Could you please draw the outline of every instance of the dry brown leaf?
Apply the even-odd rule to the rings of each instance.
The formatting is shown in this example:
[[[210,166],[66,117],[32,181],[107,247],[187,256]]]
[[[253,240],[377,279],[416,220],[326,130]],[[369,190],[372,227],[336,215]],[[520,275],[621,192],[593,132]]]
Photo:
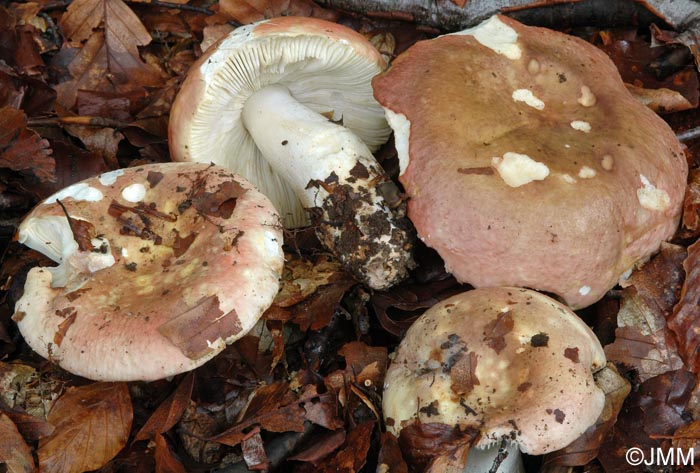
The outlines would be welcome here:
[[[367,455],[372,439],[372,435],[375,425],[375,421],[365,421],[357,426],[347,434],[344,445],[335,456],[331,457],[325,461],[319,466],[318,471],[320,473],[353,472],[359,472],[365,464],[367,460]]]
[[[248,469],[253,471],[262,470],[267,471],[268,467],[268,461],[260,431],[260,427],[256,427],[250,432],[246,436],[241,443],[241,448],[243,453],[243,457]]]
[[[378,464],[377,471],[384,471],[394,473],[408,473],[408,467],[400,450],[397,438],[392,434],[384,431],[381,435],[381,446],[377,462]]]
[[[144,440],[154,437],[157,434],[161,434],[167,432],[178,422],[189,405],[192,393],[194,382],[194,372],[189,372],[169,397],[161,403],[135,437],[135,441]]]
[[[129,390],[126,383],[95,383],[75,388],[69,388],[63,396],[57,400],[49,414],[48,420],[56,427],[54,435],[39,442],[38,454],[41,471],[47,473],[78,473],[101,468],[119,452],[126,445],[131,429],[133,414]]]
[[[32,173],[42,181],[54,181],[56,164],[51,155],[52,151],[49,146],[49,142],[34,132],[26,128],[26,117],[23,111],[8,107],[2,107],[0,111],[0,168],[7,168],[17,171],[22,171]]]
[[[21,435],[28,440],[33,441],[41,439],[49,436],[53,433],[55,429],[53,425],[46,421],[34,416],[21,411],[4,409],[1,405],[0,407],[0,413],[4,413],[6,415],[13,421]]]
[[[171,451],[164,436],[159,433],[155,434],[155,458],[156,466],[155,473],[186,473],[186,469],[180,461]]]
[[[329,433],[325,433],[319,438],[315,438],[313,445],[292,456],[290,459],[298,461],[308,462],[315,466],[318,466],[320,462],[337,449],[345,442],[346,437],[346,433],[345,429],[339,429]]]
[[[700,317],[698,317],[698,307],[700,303],[700,242],[696,242],[688,248],[688,255],[683,265],[687,276],[682,287],[680,299],[667,322],[669,329],[675,333],[678,343],[679,354],[683,360],[687,369],[697,376],[700,372]]]
[[[155,85],[162,81],[161,73],[157,68],[144,62],[139,55],[138,47],[148,45],[152,38],[139,19],[129,7],[120,0],[78,0],[70,4],[67,12],[63,16],[60,23],[66,36],[76,42],[85,42],[67,67],[74,80],[57,85],[59,96],[58,101],[69,110],[75,103],[78,91],[82,89],[94,91],[122,92],[148,85]],[[95,30],[102,23],[104,31]]]
[[[310,0],[220,0],[220,12],[229,16],[240,23],[245,24],[279,16],[295,16],[314,17],[324,19],[330,21],[335,21],[339,17],[339,13],[335,11],[325,9],[320,7]]]
[[[479,431],[461,431],[458,427],[437,423],[422,423],[418,419],[401,430],[398,441],[402,451],[409,465],[421,471],[431,468],[436,462],[443,463],[443,458],[458,457],[463,466],[466,462],[466,458],[461,458],[468,453],[468,448],[477,437]]]
[[[0,465],[4,465],[7,471],[11,473],[19,473],[23,472],[30,473],[35,471],[35,466],[31,451],[18,431],[15,425],[7,415],[0,413]]]
[[[682,223],[681,236],[685,238],[690,238],[700,236],[700,169],[694,168],[689,171],[688,183],[684,200]]]

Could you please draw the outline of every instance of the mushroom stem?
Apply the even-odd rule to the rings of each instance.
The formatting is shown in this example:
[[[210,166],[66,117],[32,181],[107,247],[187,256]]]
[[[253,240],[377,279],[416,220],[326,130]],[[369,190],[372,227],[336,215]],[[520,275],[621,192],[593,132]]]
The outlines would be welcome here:
[[[310,209],[319,239],[361,280],[374,289],[385,289],[406,277],[408,270],[413,264],[411,256],[411,233],[405,215],[405,206],[398,197],[392,206],[385,197],[398,196],[394,185],[386,176],[366,145],[351,131],[331,121],[297,101],[285,86],[271,85],[254,92],[247,100],[242,112],[243,123],[270,166],[287,179],[304,206]]]

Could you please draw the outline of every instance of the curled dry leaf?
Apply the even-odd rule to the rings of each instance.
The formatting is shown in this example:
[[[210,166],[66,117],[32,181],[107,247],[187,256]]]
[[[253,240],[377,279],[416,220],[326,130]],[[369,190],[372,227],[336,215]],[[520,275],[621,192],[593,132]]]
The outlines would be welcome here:
[[[290,459],[292,460],[308,462],[316,467],[320,464],[322,460],[329,456],[333,452],[344,444],[346,437],[346,431],[343,429],[339,429],[331,432],[322,434],[320,438],[316,438],[313,445],[294,455]]]
[[[335,21],[339,16],[338,12],[321,8],[313,2],[309,0],[220,0],[220,12],[232,18],[240,23],[245,24],[279,16],[294,16],[315,17],[331,21]]]
[[[126,444],[130,434],[133,414],[129,390],[126,383],[94,383],[88,385],[68,389],[65,394],[58,399],[49,413],[48,419],[56,428],[54,435],[39,442],[38,454],[41,471],[48,473],[79,473],[86,471],[99,469],[115,456]]]
[[[157,434],[161,434],[167,432],[179,421],[189,404],[191,398],[194,381],[194,372],[189,372],[180,383],[170,396],[164,401],[160,405],[137,434],[134,441],[150,439]]]
[[[675,333],[678,341],[679,354],[683,360],[687,369],[696,375],[700,374],[700,352],[698,348],[700,344],[700,319],[697,315],[697,309],[700,304],[700,242],[696,242],[688,248],[688,254],[683,264],[686,274],[685,282],[683,284],[679,301],[668,320],[668,328]]]
[[[0,465],[4,465],[8,472],[13,473],[19,473],[23,472],[30,473],[35,471],[35,466],[31,451],[14,424],[8,416],[0,412]]]
[[[684,238],[692,238],[700,236],[700,169],[694,168],[689,170],[688,186],[686,190],[683,210],[681,236]]]
[[[398,442],[409,465],[421,471],[425,471],[433,467],[436,462],[443,463],[447,459],[459,457],[462,465],[466,464],[466,457],[469,448],[477,437],[479,431],[461,431],[458,427],[437,423],[422,423],[418,420],[401,429]]]
[[[0,168],[8,168],[15,171],[21,171],[31,173],[43,182],[55,181],[55,170],[56,164],[51,155],[52,151],[49,146],[49,142],[34,132],[26,128],[26,116],[23,111],[9,107],[2,107],[0,111]]]
[[[373,421],[367,421],[358,425],[347,434],[344,444],[335,456],[329,457],[318,466],[317,470],[319,473],[352,472],[359,472],[366,463],[369,449],[375,424]]]
[[[85,42],[69,63],[67,68],[74,79],[63,83],[57,87],[59,103],[68,109],[73,107],[79,90],[123,92],[146,86],[159,84],[162,79],[161,72],[154,66],[144,63],[139,54],[138,47],[148,45],[152,38],[135,13],[122,0],[77,0],[71,4],[59,23],[66,37],[76,42]],[[102,23],[103,30],[95,30]]]
[[[184,466],[180,461],[173,453],[168,445],[167,441],[163,435],[159,433],[154,436],[155,442],[155,451],[156,473],[186,473],[186,470]]]

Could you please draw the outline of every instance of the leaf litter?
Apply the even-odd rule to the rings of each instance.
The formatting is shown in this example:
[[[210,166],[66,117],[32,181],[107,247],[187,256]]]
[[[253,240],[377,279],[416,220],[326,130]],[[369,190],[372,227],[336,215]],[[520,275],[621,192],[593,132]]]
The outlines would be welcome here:
[[[207,4],[176,2],[194,9],[118,0],[78,0],[61,4],[43,1],[0,5],[0,255],[0,461],[11,471],[214,471],[417,471],[422,467],[448,471],[467,455],[475,433],[455,431],[438,424],[417,424],[398,439],[383,431],[380,393],[391,353],[414,318],[440,300],[468,288],[452,280],[435,253],[420,246],[416,255],[419,265],[409,281],[391,290],[371,293],[344,274],[307,231],[289,235],[282,289],[261,323],[249,335],[194,372],[151,383],[92,383],[68,374],[32,354],[22,342],[10,318],[28,268],[48,261],[10,241],[19,219],[34,204],[60,188],[106,170],[152,162],[168,162],[167,127],[170,105],[188,68],[208,46],[237,25],[281,15],[313,16],[350,25],[373,41],[388,59],[436,31],[413,23],[374,16],[352,15],[305,0],[226,0]],[[700,147],[689,141],[687,155],[691,169],[681,228],[675,241],[634,272],[628,282],[583,314],[600,335],[610,328],[605,350],[615,375],[610,377],[603,416],[576,442],[558,453],[533,461],[533,465],[579,465],[610,472],[632,471],[622,455],[626,448],[700,448],[700,320],[697,309],[700,302],[700,209]],[[678,34],[662,27],[571,30],[601,46],[614,60],[631,89],[680,131],[698,126],[698,70],[691,58],[698,54],[697,25]],[[396,170],[395,153],[390,144],[378,153],[387,170]],[[663,10],[673,24],[680,13]],[[497,347],[500,327],[494,327],[492,336]]]

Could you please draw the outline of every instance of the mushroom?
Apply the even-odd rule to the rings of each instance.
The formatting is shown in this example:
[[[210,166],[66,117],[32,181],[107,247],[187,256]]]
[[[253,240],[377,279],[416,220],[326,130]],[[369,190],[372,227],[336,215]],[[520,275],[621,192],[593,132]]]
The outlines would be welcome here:
[[[500,287],[476,289],[456,295],[433,306],[414,322],[399,345],[385,378],[383,408],[387,430],[397,436],[407,427],[416,422],[445,424],[462,432],[477,432],[472,443],[477,448],[497,446],[503,441],[516,444],[522,452],[537,455],[561,449],[575,440],[598,420],[605,402],[604,392],[594,382],[593,373],[605,366],[605,355],[598,340],[589,327],[564,305],[542,294],[524,288]],[[469,471],[489,471],[491,463],[482,457],[486,465]]]
[[[529,287],[558,295],[576,309],[595,303],[639,262],[646,259],[674,234],[680,215],[688,168],[681,145],[667,124],[628,93],[614,65],[604,53],[583,40],[544,28],[528,27],[504,16],[494,16],[472,29],[415,44],[395,60],[390,70],[374,79],[375,97],[384,107],[394,134],[400,162],[400,179],[409,198],[408,214],[421,238],[441,255],[449,271],[459,280],[480,287],[509,285]]]
[[[384,118],[382,109],[372,97],[371,79],[386,66],[382,57],[364,37],[346,27],[317,19],[284,17],[239,27],[212,47],[192,66],[173,105],[169,127],[171,156],[174,160],[212,162],[229,168],[247,178],[272,200],[287,227],[299,227],[309,222],[305,209],[309,210],[319,238],[357,277],[375,289],[387,288],[404,278],[412,264],[410,223],[405,217],[405,207],[393,182],[389,180],[371,153],[385,141],[391,131]]]
[[[19,227],[18,241],[60,263],[57,267],[34,267],[28,273],[23,296],[17,301],[13,318],[32,350],[73,373],[93,380],[154,380],[197,368],[250,330],[276,295],[283,265],[282,238],[280,219],[269,200],[250,184],[221,167],[196,163],[167,163],[142,166],[109,172],[67,187],[42,202],[27,215]]]

